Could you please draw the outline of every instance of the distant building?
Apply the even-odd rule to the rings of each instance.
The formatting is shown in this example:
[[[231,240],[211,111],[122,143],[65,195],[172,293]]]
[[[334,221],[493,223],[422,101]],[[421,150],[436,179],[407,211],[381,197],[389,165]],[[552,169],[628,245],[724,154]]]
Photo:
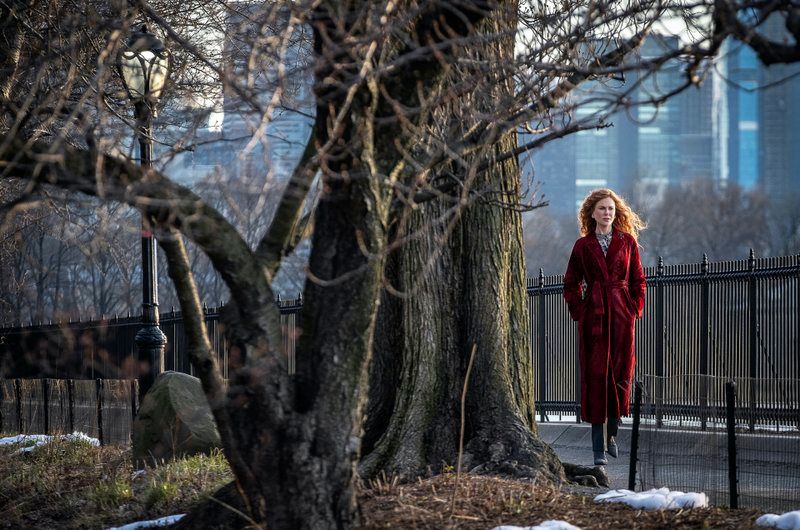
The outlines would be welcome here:
[[[727,160],[730,180],[746,188],[761,188],[770,200],[779,200],[792,193],[800,193],[800,85],[800,64],[784,65],[778,64],[765,67],[749,47],[739,42],[726,43],[725,56],[728,82],[727,106],[730,129]],[[759,26],[759,31],[768,38],[777,42],[785,42],[790,38],[785,29],[783,16],[773,16]]]
[[[728,179],[746,188],[752,188],[757,185],[761,171],[760,160],[760,95],[757,90],[762,83],[761,76],[762,68],[755,53],[747,46],[740,43],[727,42],[724,51],[727,57],[726,65],[727,111],[727,120],[729,124],[728,157],[727,163],[729,171]]]
[[[711,104],[713,91],[711,82],[662,102],[634,105],[609,117],[606,122],[610,127],[579,132],[548,144],[520,162],[525,166],[523,175],[532,177],[541,182],[542,191],[550,200],[550,209],[555,215],[572,214],[588,192],[597,187],[611,187],[630,199],[638,189],[662,190],[666,185],[702,177],[712,177],[714,164],[713,135]],[[654,101],[679,85],[686,78],[681,64],[674,60],[654,75],[640,80],[638,73],[625,73],[625,80],[605,82],[590,81],[575,90],[571,96],[576,102],[587,101],[577,106],[573,119],[581,119],[602,113],[608,102],[627,91],[629,100],[641,102]],[[643,60],[678,47],[678,39],[657,36],[646,41],[639,53]]]
[[[554,215],[574,214],[576,207],[590,189],[603,186],[613,188],[629,198],[646,193],[649,201],[668,186],[701,178],[713,179],[721,184],[732,182],[747,188],[759,187],[773,200],[800,191],[800,65],[776,65],[765,68],[750,48],[738,42],[725,42],[717,62],[699,87],[691,87],[664,102],[634,106],[607,118],[614,127],[580,132],[552,142],[520,160],[524,177],[539,181]],[[685,81],[684,63],[672,60],[653,76],[642,79],[631,73],[614,88],[592,81],[584,84],[570,96],[586,103],[573,114],[573,119],[581,119],[599,110],[606,94],[629,90],[628,99],[640,102],[658,98]],[[677,38],[654,37],[647,40],[639,53],[643,59],[657,56],[680,45]],[[772,40],[784,40],[783,18],[774,17],[759,27]]]
[[[311,52],[308,28],[301,26],[295,29],[292,41],[281,58],[285,71],[285,77],[279,81],[277,71],[278,58],[258,50],[256,56],[263,57],[262,61],[253,63],[253,46],[263,41],[263,33],[268,28],[258,26],[264,4],[255,2],[227,3],[228,13],[225,33],[222,39],[223,56],[228,60],[225,70],[238,77],[238,87],[246,87],[250,81],[249,95],[261,109],[255,108],[237,91],[226,85],[222,94],[222,112],[215,113],[219,122],[215,127],[197,130],[194,140],[195,146],[192,151],[179,154],[169,166],[169,171],[181,181],[192,182],[214,173],[221,178],[233,181],[244,178],[266,179],[276,186],[286,182],[302,156],[311,131],[314,103],[312,91],[313,79],[308,65]],[[271,99],[280,85],[281,95],[276,105]],[[258,110],[267,110],[267,117]]]

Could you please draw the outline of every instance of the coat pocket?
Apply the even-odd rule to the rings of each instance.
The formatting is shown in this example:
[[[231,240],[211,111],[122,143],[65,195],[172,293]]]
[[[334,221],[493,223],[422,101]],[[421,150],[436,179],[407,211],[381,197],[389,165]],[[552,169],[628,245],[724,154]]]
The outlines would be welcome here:
[[[638,307],[634,302],[632,298],[628,289],[624,287],[623,291],[625,300],[627,304],[629,311],[631,315],[634,319],[638,318]]]

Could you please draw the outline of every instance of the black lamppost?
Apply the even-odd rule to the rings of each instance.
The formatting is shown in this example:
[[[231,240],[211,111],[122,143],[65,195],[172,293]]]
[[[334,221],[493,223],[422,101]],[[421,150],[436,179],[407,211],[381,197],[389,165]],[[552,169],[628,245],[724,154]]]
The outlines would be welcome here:
[[[141,166],[145,175],[152,165],[152,119],[156,114],[156,106],[161,95],[169,72],[170,59],[164,44],[143,25],[140,30],[131,35],[119,56],[118,67],[126,89],[134,105]],[[159,328],[159,315],[158,308],[156,242],[146,216],[142,218],[142,253],[143,289],[142,326],[135,336],[140,369],[139,380],[139,396],[141,400],[150,388],[156,378],[164,369],[164,352],[166,344],[166,337]]]

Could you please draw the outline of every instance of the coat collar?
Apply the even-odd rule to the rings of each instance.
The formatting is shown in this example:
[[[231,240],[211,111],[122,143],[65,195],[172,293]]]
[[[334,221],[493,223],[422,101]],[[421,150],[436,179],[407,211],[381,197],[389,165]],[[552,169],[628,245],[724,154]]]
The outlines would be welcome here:
[[[606,256],[604,257],[609,265],[614,262],[620,249],[623,247],[623,240],[624,236],[623,233],[617,230],[613,230],[611,242]]]
[[[599,242],[594,231],[586,236],[589,249],[596,261],[602,273],[604,279],[608,279],[608,270],[606,260]],[[612,241],[613,243],[613,236]]]
[[[609,276],[609,265],[613,262],[623,245],[623,233],[613,228],[611,242],[606,256],[604,254],[595,233],[591,233],[586,236],[589,240],[589,248],[591,252],[595,257],[604,278],[607,280]]]

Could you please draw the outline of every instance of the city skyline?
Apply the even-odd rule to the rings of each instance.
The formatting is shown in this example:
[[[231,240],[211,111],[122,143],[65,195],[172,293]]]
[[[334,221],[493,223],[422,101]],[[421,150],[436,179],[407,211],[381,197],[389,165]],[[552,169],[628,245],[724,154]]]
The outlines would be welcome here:
[[[538,182],[553,215],[573,215],[580,202],[590,190],[599,187],[611,187],[629,198],[661,196],[666,186],[679,184],[699,178],[708,178],[721,185],[734,183],[748,190],[759,189],[771,200],[781,199],[788,193],[800,193],[800,132],[792,125],[800,122],[800,69],[796,66],[762,66],[750,48],[726,42],[718,62],[706,65],[706,78],[699,86],[690,88],[655,108],[648,104],[638,105],[610,115],[605,128],[581,131],[549,143],[537,151],[519,156],[524,180]],[[677,85],[685,74],[680,63],[674,61],[656,75],[642,81],[632,74],[619,86],[611,88],[593,80],[574,95],[577,109],[572,118],[578,120],[601,110],[589,98],[599,99],[596,94],[629,91],[628,97],[635,102],[666,93]],[[647,40],[639,53],[642,60],[679,43],[676,37],[656,37]],[[765,29],[774,33],[782,29],[772,21]],[[520,142],[529,141],[530,135],[520,134]]]

